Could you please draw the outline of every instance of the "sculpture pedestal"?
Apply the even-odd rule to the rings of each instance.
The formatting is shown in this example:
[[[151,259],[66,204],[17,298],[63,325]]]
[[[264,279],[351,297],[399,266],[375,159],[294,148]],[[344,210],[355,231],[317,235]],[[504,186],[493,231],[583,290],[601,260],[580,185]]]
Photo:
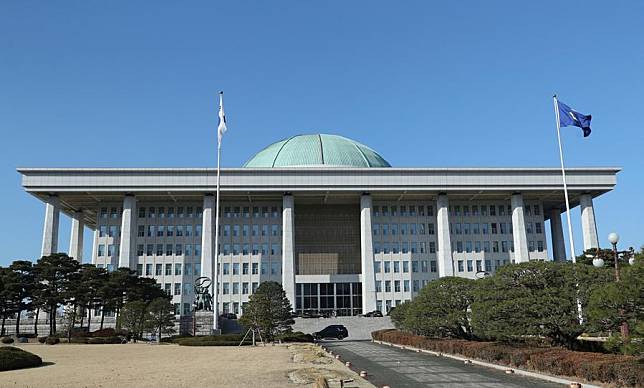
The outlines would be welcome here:
[[[213,330],[214,325],[213,324],[214,320],[213,311],[198,311],[194,313],[194,325],[193,327],[194,331],[194,335],[198,336],[209,335],[216,335],[221,334],[220,330]]]

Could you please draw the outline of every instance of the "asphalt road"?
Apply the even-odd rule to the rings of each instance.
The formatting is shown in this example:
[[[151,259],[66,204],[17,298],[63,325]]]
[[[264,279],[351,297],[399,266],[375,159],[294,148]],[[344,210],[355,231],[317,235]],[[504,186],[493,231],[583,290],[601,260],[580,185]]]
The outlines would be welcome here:
[[[560,387],[564,386],[542,380],[515,375],[509,375],[497,370],[470,364],[465,364],[460,361],[444,357],[437,357],[429,354],[406,350],[365,341],[344,341],[324,341],[323,345],[342,357],[342,361],[350,361],[353,369],[357,371],[365,370],[369,373],[368,381],[379,387],[387,385],[393,388],[434,386],[439,387],[457,387],[461,388],[472,387]]]

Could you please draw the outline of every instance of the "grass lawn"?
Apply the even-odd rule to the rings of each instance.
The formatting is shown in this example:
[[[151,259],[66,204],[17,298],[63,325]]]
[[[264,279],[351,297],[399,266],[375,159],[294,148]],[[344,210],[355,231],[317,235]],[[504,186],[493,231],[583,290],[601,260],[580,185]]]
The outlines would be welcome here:
[[[307,386],[320,373],[332,378],[352,378],[356,380],[347,387],[372,387],[369,383],[359,378],[338,361],[318,353],[318,349],[312,345],[285,345],[249,347],[192,347],[173,345],[128,344],[124,345],[85,345],[61,344],[52,346],[39,344],[25,344],[20,347],[41,357],[47,365],[37,368],[0,372],[0,385],[40,387],[76,386],[105,387],[119,386],[128,387],[179,387],[183,386],[238,387],[264,387]],[[340,385],[332,381],[331,386]]]

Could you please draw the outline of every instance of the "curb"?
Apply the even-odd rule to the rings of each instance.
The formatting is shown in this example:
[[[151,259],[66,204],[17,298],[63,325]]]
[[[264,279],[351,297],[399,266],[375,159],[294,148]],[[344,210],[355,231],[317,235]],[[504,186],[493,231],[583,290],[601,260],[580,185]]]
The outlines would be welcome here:
[[[571,386],[579,381],[575,381],[534,372],[516,368],[504,366],[476,360],[469,359],[464,357],[450,354],[441,353],[424,349],[417,348],[406,345],[405,346],[378,340],[372,340],[372,342],[399,348],[405,350],[415,351],[458,360],[468,364],[472,364],[486,367],[503,371],[507,373],[513,373],[519,375],[536,378],[547,381]],[[599,386],[584,383],[583,388],[602,388]]]

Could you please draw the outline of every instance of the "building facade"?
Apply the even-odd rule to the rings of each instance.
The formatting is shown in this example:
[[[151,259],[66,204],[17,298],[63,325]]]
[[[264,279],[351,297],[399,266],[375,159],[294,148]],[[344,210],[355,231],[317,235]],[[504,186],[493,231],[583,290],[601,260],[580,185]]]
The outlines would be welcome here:
[[[24,189],[45,203],[42,255],[57,252],[59,214],[63,213],[73,220],[68,254],[82,261],[84,227],[93,230],[92,257],[85,260],[109,270],[125,266],[154,279],[173,297],[177,315],[191,315],[194,280],[200,276],[217,277],[217,298],[220,312],[243,313],[244,304],[261,282],[269,280],[281,282],[295,311],[354,315],[378,309],[384,312],[406,300],[412,299],[426,283],[442,276],[483,277],[507,263],[549,259],[566,260],[561,213],[565,209],[561,172],[559,168],[394,168],[375,151],[359,143],[336,135],[300,135],[272,144],[254,155],[242,168],[221,169],[219,235],[215,238],[216,170],[203,168],[19,168]],[[619,168],[567,168],[567,177],[571,207],[579,207],[585,249],[599,246],[592,199],[613,189]],[[546,245],[546,232],[551,233],[552,247]],[[216,261],[214,256],[216,240],[219,253]]]

